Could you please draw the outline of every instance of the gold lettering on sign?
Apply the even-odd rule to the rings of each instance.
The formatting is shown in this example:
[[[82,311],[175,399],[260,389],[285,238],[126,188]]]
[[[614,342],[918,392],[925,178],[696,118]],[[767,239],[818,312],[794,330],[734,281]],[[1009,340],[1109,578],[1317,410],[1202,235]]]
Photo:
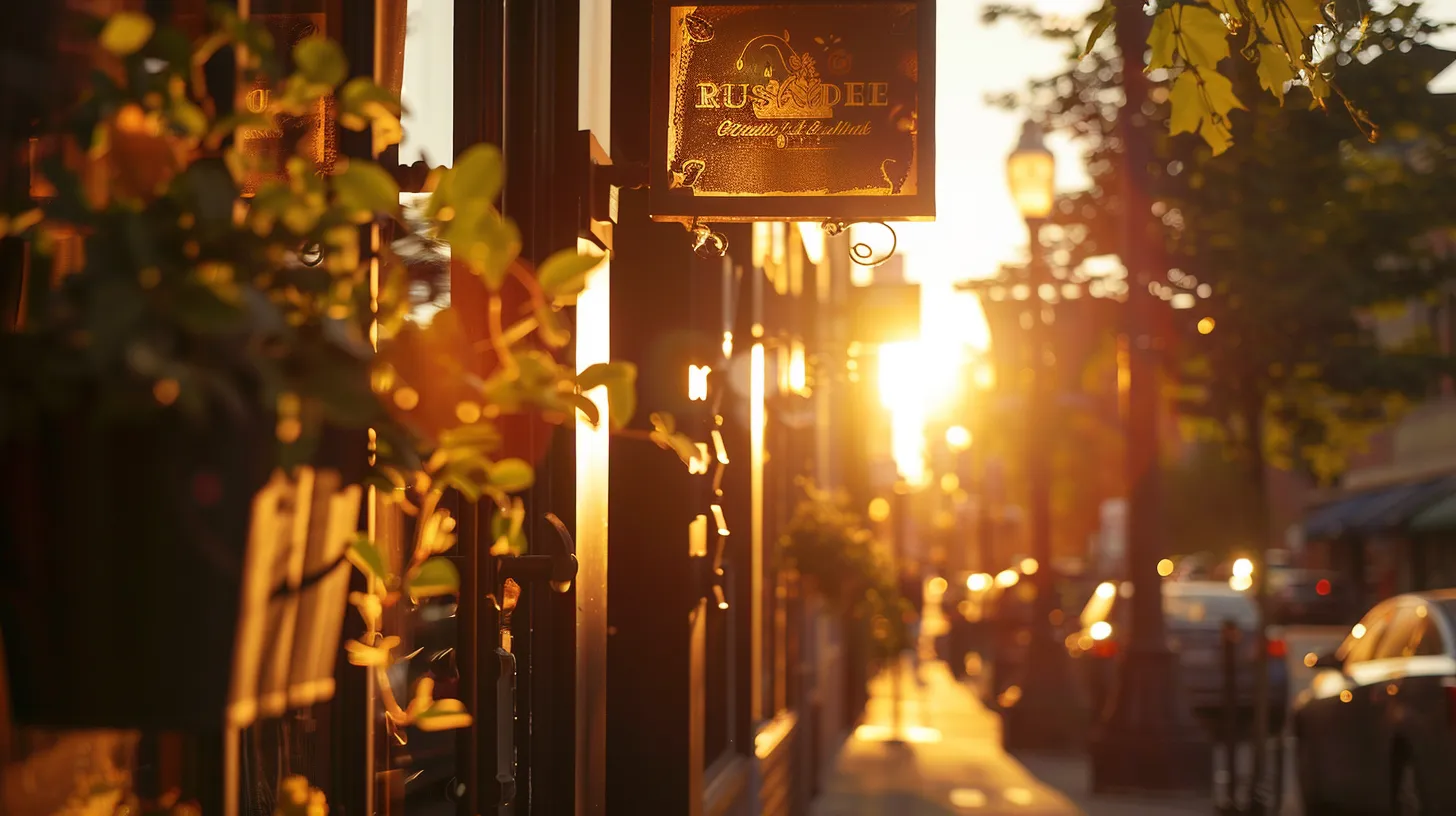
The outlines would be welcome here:
[[[697,85],[699,93],[699,100],[696,107],[700,109],[713,109],[718,107],[717,100],[719,90],[717,85],[712,83],[703,83],[701,82]]]
[[[247,93],[245,97],[245,104],[249,112],[254,113],[262,113],[267,109],[271,94],[270,90],[266,88],[254,88]]]
[[[831,5],[819,11],[784,0],[763,6],[735,3],[693,5],[666,0],[671,9],[668,47],[670,92],[667,105],[666,136],[667,187],[693,199],[718,197],[916,195],[916,133],[905,125],[913,120],[918,95],[916,78],[905,70],[916,54],[912,34],[916,3],[894,2],[869,8],[848,24]],[[781,19],[780,7],[794,7],[789,19]]]

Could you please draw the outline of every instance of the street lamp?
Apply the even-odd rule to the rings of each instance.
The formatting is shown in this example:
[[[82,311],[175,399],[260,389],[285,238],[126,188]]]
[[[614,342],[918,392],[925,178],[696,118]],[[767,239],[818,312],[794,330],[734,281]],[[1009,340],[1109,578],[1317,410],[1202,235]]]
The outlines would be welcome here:
[[[1057,608],[1051,546],[1051,451],[1048,444],[1051,427],[1049,409],[1055,397],[1048,365],[1051,357],[1048,326],[1052,318],[1050,302],[1031,310],[1028,326],[1032,381],[1028,409],[1029,424],[1025,450],[1030,486],[1029,506],[1033,556],[1026,563],[1044,565],[1048,568],[1024,570],[1035,589],[1034,610],[1021,693],[1005,712],[1003,732],[1006,747],[1019,749],[1066,748],[1079,737],[1080,715],[1070,683],[1070,665],[1063,640],[1052,622]],[[1055,162],[1036,123],[1025,123],[1019,143],[1007,159],[1007,177],[1012,197],[1028,228],[1030,247],[1028,291],[1034,293],[1051,280],[1042,256],[1040,228],[1053,208]]]
[[[1036,123],[1028,121],[1023,126],[1019,142],[1007,160],[1007,174],[1008,186],[1019,212],[1028,222],[1047,218],[1051,214],[1054,198],[1054,184],[1055,162],[1053,154],[1046,147],[1040,127]]]

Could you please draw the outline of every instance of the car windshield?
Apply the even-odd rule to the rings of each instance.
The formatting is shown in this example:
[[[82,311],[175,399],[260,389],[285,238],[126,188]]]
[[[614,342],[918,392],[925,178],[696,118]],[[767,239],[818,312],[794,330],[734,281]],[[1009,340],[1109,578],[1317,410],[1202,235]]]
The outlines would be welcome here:
[[[1190,627],[1219,627],[1226,620],[1231,620],[1241,628],[1254,627],[1257,622],[1256,608],[1246,596],[1190,593],[1165,594],[1164,603],[1165,614],[1170,625]]]

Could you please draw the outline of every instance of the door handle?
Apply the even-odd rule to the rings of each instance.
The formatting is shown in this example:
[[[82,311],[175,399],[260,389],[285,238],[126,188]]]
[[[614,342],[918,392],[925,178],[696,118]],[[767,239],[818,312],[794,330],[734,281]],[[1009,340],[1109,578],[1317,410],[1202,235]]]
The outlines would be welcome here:
[[[529,583],[547,582],[553,591],[563,594],[569,590],[578,570],[578,561],[574,552],[574,542],[564,523],[554,514],[548,512],[545,517],[552,525],[557,533],[557,542],[551,553],[517,556],[501,556],[497,577],[502,583],[508,579],[513,580],[523,588]]]
[[[505,806],[513,801],[516,791],[515,773],[516,769],[514,737],[516,701],[516,657],[511,653],[499,647],[494,651],[499,663],[496,688],[496,747],[497,765],[496,780],[500,787],[499,806]]]
[[[501,590],[497,597],[502,599],[502,628],[508,627],[511,604],[506,601],[505,582],[511,579],[524,591],[525,586],[545,582],[554,592],[563,593],[569,591],[578,571],[573,538],[563,522],[555,514],[547,513],[546,517],[557,533],[555,546],[547,545],[548,553],[519,556],[502,556],[498,562],[497,577]],[[517,659],[508,649],[498,646],[494,652],[497,658],[496,699],[496,779],[500,789],[500,806],[511,804],[516,792],[516,762],[515,735],[517,676]]]

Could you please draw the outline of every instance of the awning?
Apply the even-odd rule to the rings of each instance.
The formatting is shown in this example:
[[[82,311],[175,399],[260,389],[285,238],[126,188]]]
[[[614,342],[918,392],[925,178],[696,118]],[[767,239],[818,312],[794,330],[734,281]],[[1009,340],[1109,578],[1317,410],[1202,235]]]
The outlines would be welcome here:
[[[1456,477],[1447,476],[1436,479],[1377,489],[1354,494],[1315,509],[1304,522],[1305,536],[1307,540],[1330,540],[1346,535],[1365,535],[1414,525],[1414,520],[1427,509],[1448,499],[1456,501]]]
[[[1456,495],[1450,495],[1418,513],[1411,521],[1409,526],[1412,531],[1424,533],[1456,531]]]

